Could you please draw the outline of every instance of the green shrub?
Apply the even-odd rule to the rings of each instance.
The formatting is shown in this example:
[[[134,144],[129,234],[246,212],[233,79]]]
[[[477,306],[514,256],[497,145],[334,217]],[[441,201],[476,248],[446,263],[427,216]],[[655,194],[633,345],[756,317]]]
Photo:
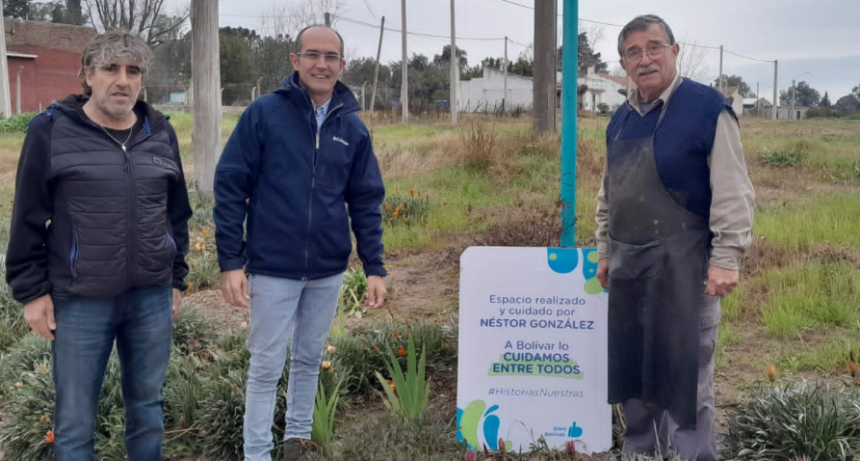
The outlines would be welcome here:
[[[809,156],[809,144],[803,141],[797,141],[794,145],[784,149],[770,151],[766,148],[760,153],[760,159],[762,162],[773,166],[782,167],[796,166],[805,163]]]
[[[16,460],[52,460],[53,446],[46,439],[49,432],[53,430],[53,415],[55,395],[50,369],[37,366],[18,370],[18,381],[12,382],[13,388],[4,398],[3,411],[4,415],[0,423],[0,443],[5,459]],[[3,374],[9,373],[4,364]]]
[[[0,133],[26,133],[28,123],[38,114],[34,113],[23,113],[7,118],[0,118]]]
[[[214,333],[215,329],[213,321],[207,312],[206,308],[195,304],[186,304],[181,306],[178,315],[174,318],[173,339],[173,344],[180,349],[184,354],[197,349],[208,346],[215,341],[215,337]]]
[[[34,334],[23,337],[5,352],[0,358],[0,402],[15,389],[15,383],[22,381],[26,374],[31,372],[42,365],[49,366],[51,359],[51,342]]]
[[[398,355],[406,359],[407,364],[405,372],[401,366],[400,361],[393,351],[389,351],[389,360],[386,364],[390,380],[386,381],[379,372],[374,373],[385,393],[386,397],[384,402],[389,411],[408,420],[417,421],[426,410],[429,399],[430,385],[426,377],[426,353],[422,353],[420,359],[417,356],[414,340],[410,334],[407,349],[400,348]]]
[[[860,390],[852,388],[833,390],[822,384],[805,382],[781,386],[757,388],[728,414],[725,453],[728,459],[749,460],[767,459],[777,461],[783,460],[790,461],[804,456],[814,460],[849,460],[860,454],[860,428],[857,424],[860,413]]]

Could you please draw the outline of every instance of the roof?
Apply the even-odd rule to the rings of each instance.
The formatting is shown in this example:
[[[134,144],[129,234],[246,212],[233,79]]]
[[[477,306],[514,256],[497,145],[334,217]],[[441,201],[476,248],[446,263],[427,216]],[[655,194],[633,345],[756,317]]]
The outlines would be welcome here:
[[[738,91],[739,87],[737,86],[730,86],[722,89],[722,90],[718,87],[715,88],[719,91],[727,98],[731,97]]]
[[[622,86],[626,87],[628,82],[628,78],[626,77],[615,76],[608,74],[597,74],[601,77],[605,79],[613,81],[617,83]],[[631,86],[635,86],[632,81],[631,82]]]
[[[95,28],[38,21],[32,21],[6,17],[4,21],[6,35],[7,51],[16,52],[24,54],[34,54],[34,47],[65,51],[71,53],[80,54],[88,43],[97,33]]]

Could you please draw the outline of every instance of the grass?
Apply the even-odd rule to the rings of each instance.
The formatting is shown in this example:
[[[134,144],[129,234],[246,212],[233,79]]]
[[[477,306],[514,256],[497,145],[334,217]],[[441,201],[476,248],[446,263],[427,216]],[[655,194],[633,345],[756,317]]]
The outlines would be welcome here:
[[[771,334],[786,337],[805,331],[822,328],[860,326],[860,309],[858,309],[858,293],[860,293],[860,270],[845,261],[837,263],[815,263],[808,265],[774,269],[763,274],[760,281],[772,293],[770,300],[762,309],[762,318],[767,331]]]
[[[795,201],[787,201],[778,205],[757,209],[754,232],[768,239],[771,243],[790,250],[804,250],[815,244],[832,244],[860,248],[860,196],[855,192],[838,192],[834,193],[821,194]]]

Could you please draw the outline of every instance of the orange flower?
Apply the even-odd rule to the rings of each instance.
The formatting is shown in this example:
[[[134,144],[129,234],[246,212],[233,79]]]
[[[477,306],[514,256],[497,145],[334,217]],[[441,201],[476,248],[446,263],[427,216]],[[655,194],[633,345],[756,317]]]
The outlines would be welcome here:
[[[371,350],[375,352],[378,351],[378,347],[375,345],[374,344],[371,348]]]
[[[398,351],[398,353],[401,357],[405,357],[407,353],[406,349],[404,347],[400,347]]]
[[[394,331],[393,335],[395,339],[399,339],[400,337],[399,333],[395,332]]]
[[[332,369],[332,365],[331,361],[323,361],[321,364],[322,368],[328,370]]]
[[[385,207],[386,211],[391,211],[392,207],[391,208],[391,204],[387,204]]]
[[[767,366],[767,374],[768,378],[772,383],[775,379],[777,374],[777,369],[775,365],[771,364]]]
[[[400,190],[399,185],[398,187],[397,185],[395,189],[398,193]]]
[[[54,432],[53,430],[49,430],[46,434],[44,438],[47,444],[52,444],[54,443]]]
[[[187,289],[188,291],[192,291],[193,289],[193,284],[189,282],[185,283],[187,284]]]
[[[393,213],[394,218],[395,217],[398,216],[399,212],[399,210],[395,210]]]
[[[414,191],[415,190],[411,189],[409,191],[410,196],[414,196]]]
[[[210,232],[208,230],[204,230],[203,229],[202,234],[204,237],[208,237],[210,236]]]
[[[387,380],[387,383],[393,392],[394,390],[395,392],[396,388],[395,383],[391,380]]]

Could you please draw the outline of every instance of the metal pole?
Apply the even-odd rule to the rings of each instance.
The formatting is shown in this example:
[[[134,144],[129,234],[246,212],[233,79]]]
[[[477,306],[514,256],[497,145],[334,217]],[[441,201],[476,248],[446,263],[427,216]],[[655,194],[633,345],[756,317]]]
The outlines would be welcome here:
[[[0,21],[0,56],[3,56],[0,60],[0,110],[2,113],[0,116],[7,118],[12,116],[10,87],[8,71],[8,64],[6,54],[6,37],[4,21]],[[3,1],[0,0],[0,16],[3,12]]]
[[[409,116],[408,105],[408,84],[407,69],[408,65],[407,50],[407,32],[406,9],[406,0],[401,0],[402,6],[402,51],[401,72],[402,76],[401,87],[401,97],[402,123],[408,123]]]
[[[507,99],[508,91],[507,87],[508,71],[508,38],[509,37],[505,36],[504,49],[504,70],[503,68],[504,76],[503,93],[503,97],[502,104],[503,102],[502,112],[507,114]]]
[[[19,116],[21,113],[21,73],[23,69],[23,66],[20,66],[17,73],[16,80],[16,112]]]
[[[760,106],[759,102],[761,98],[760,95],[760,84],[761,83],[757,82],[756,101],[755,105],[756,115],[758,118],[760,115]]]
[[[772,120],[777,120],[777,103],[778,81],[778,60],[774,60],[774,76],[773,91],[772,114]]]
[[[724,89],[723,86],[724,79],[723,78],[723,47],[721,44],[720,49],[719,72],[718,83],[718,87],[721,94],[722,94]]]
[[[330,27],[331,27],[331,15],[329,12],[325,12],[324,14],[324,18],[325,26]]]
[[[555,115],[556,89],[555,83],[556,55],[555,45],[556,41],[556,8],[551,2],[544,0],[535,3],[534,32],[534,47],[533,110],[534,114],[533,133],[538,135],[555,131]]]
[[[381,19],[380,34],[377,54],[374,73],[374,77],[371,100],[370,105],[370,112],[372,113],[374,110],[376,98],[377,90],[378,76],[382,42],[383,38],[385,18],[384,15]]]
[[[794,119],[795,121],[795,111],[796,89],[796,81],[794,78],[792,81],[791,109],[791,113],[789,115],[788,119],[793,121]]]
[[[563,15],[563,42],[562,83],[561,170],[561,194],[562,208],[561,212],[562,228],[560,243],[563,247],[576,247],[576,159],[577,137],[577,110],[578,29],[578,0],[565,0]]]
[[[455,31],[455,0],[451,0],[451,47],[450,70],[449,108],[451,115],[451,124],[456,125],[458,121],[457,94],[457,84],[459,69]]]

